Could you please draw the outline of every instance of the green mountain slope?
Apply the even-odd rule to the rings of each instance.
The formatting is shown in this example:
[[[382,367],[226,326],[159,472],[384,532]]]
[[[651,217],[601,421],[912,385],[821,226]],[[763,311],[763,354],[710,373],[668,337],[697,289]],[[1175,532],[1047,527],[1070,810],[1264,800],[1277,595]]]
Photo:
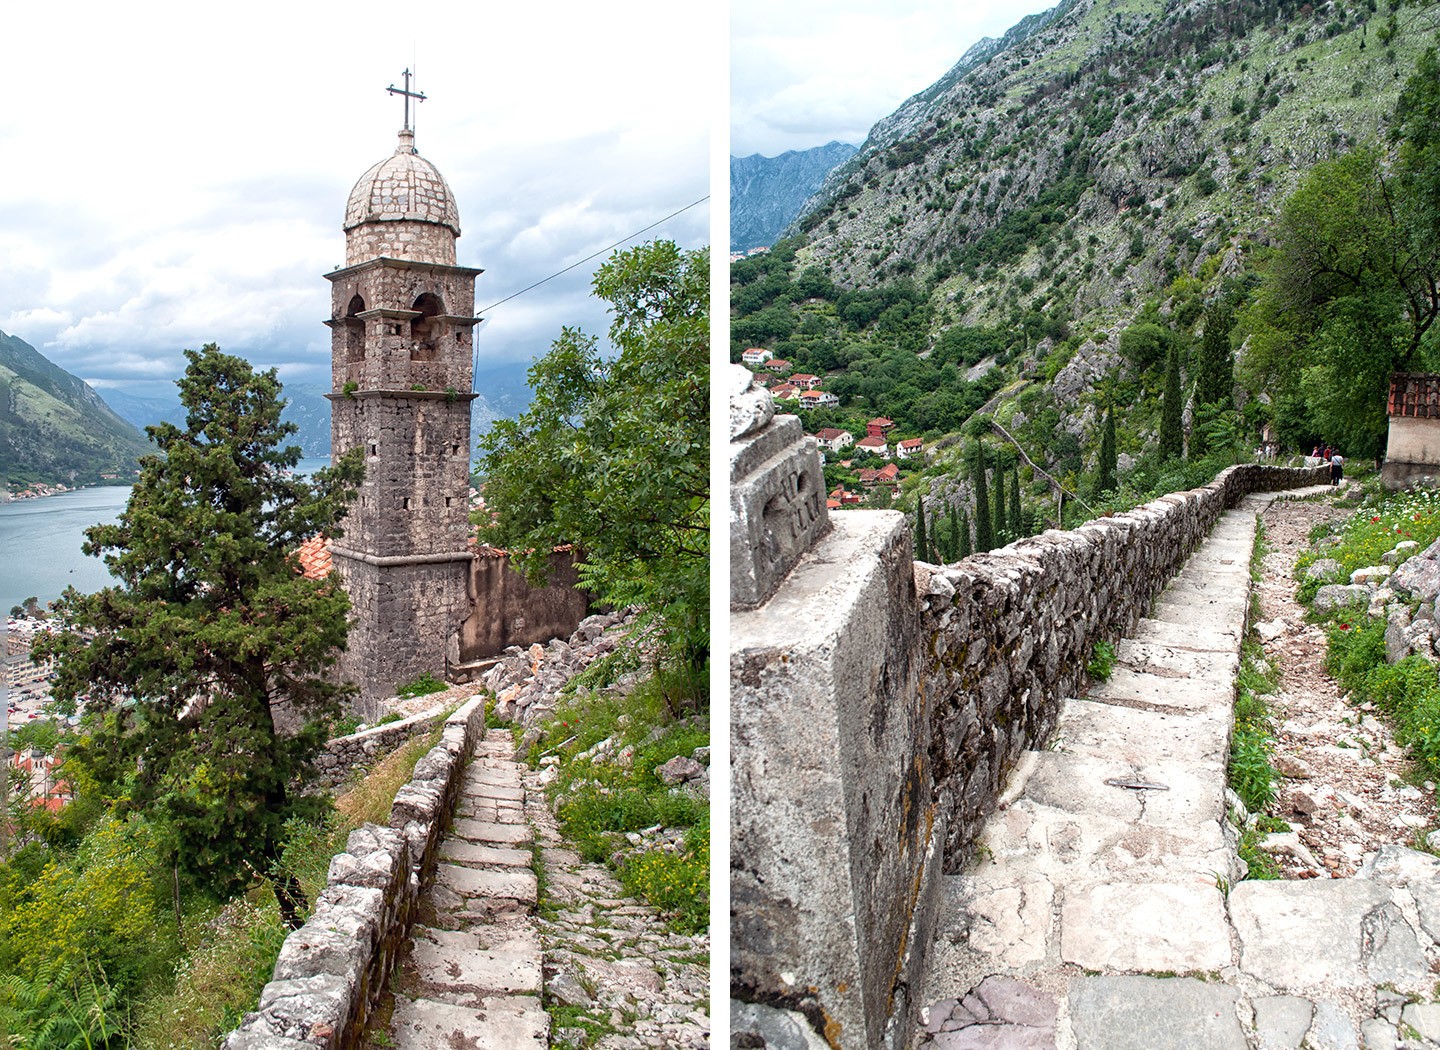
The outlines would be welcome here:
[[[1038,463],[1078,492],[1098,453],[1102,400],[1116,403],[1121,477],[1155,449],[1167,348],[1179,354],[1186,399],[1195,389],[1198,347],[1208,311],[1222,298],[1235,350],[1244,352],[1243,309],[1265,265],[1280,207],[1315,164],[1369,143],[1384,146],[1399,92],[1425,48],[1440,42],[1440,3],[1391,0],[1305,4],[1291,0],[1070,0],[1018,27],[986,55],[968,55],[951,73],[876,125],[861,152],[836,170],[771,256],[732,267],[732,352],[763,345],[840,397],[842,407],[809,412],[806,429],[836,425],[862,435],[864,419],[880,414],[896,420],[895,436],[941,439],[982,410],[968,437],[992,433],[989,418],[1003,424]],[[942,441],[922,484],[935,496],[940,474],[963,475],[959,449],[974,442]],[[1244,417],[1247,430],[1219,438],[1256,441],[1267,412],[1252,403]],[[1047,482],[1027,467],[1028,498],[1055,504]],[[1192,437],[1197,425],[1187,400],[1184,426]]]
[[[112,411],[90,386],[52,363],[19,338],[0,332],[0,482],[9,487],[37,482],[89,485],[103,480],[102,475],[133,476],[137,458],[151,447],[142,434]]]

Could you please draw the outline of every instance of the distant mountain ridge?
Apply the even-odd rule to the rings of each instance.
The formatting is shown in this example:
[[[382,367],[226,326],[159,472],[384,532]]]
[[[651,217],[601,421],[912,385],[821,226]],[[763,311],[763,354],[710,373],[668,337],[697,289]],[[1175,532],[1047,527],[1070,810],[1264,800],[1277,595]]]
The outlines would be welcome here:
[[[37,483],[76,485],[98,483],[107,475],[133,476],[139,457],[152,448],[145,437],[131,424],[116,414],[90,385],[46,359],[41,353],[19,338],[0,331],[0,483],[7,488]]]
[[[825,145],[801,151],[790,150],[775,157],[756,155],[730,158],[731,227],[731,250],[738,251],[770,245],[799,214],[803,205],[821,186],[829,172],[856,153],[856,146],[833,141]]]
[[[494,420],[516,416],[529,405],[530,393],[526,380],[527,364],[513,363],[480,372],[476,376],[476,387],[480,394],[472,403],[472,443],[489,429]],[[290,383],[283,386],[282,395],[287,402],[281,417],[299,428],[293,440],[306,458],[323,458],[331,455],[331,406],[326,396],[330,391],[328,387],[314,384]],[[163,421],[184,427],[185,414],[177,395],[169,398],[143,397],[107,388],[102,395],[117,414],[140,429]]]

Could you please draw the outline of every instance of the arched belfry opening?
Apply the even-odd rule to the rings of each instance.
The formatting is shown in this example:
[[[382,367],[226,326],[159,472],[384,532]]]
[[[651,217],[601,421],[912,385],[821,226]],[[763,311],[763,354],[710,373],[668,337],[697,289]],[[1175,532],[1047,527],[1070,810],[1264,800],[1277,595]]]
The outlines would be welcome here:
[[[412,360],[428,362],[437,360],[438,354],[437,344],[440,340],[439,324],[434,320],[444,313],[443,304],[439,297],[429,291],[420,295],[413,304],[412,309],[419,312],[420,316],[411,321],[411,331],[412,339],[411,352]]]
[[[357,316],[365,311],[365,301],[358,293],[351,297],[347,306],[343,320],[344,355],[347,362],[355,362],[363,360],[365,353],[365,323]]]

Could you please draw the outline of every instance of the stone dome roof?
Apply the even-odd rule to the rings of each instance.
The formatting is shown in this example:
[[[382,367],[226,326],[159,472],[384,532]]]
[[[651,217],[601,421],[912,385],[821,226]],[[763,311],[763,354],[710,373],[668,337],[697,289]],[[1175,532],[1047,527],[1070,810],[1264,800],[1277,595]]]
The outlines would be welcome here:
[[[403,221],[419,221],[448,226],[458,237],[460,233],[458,210],[452,191],[436,168],[415,151],[413,131],[406,129],[399,133],[399,145],[393,154],[369,168],[355,184],[347,200],[344,228],[347,232],[366,222]]]

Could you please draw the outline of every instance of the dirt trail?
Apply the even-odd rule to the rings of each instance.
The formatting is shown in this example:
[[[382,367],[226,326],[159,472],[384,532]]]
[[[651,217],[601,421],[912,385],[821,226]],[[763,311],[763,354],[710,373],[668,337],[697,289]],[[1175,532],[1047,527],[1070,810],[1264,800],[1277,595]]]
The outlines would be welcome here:
[[[1286,878],[1346,877],[1356,874],[1363,856],[1386,844],[1417,845],[1417,836],[1436,826],[1434,782],[1415,784],[1414,768],[1383,719],[1367,705],[1351,706],[1324,668],[1326,637],[1321,627],[1305,622],[1305,608],[1296,601],[1295,559],[1307,548],[1311,527],[1351,512],[1328,502],[1279,500],[1260,515],[1269,547],[1261,582],[1256,585],[1261,610],[1256,625],[1267,658],[1279,673],[1279,690],[1267,698],[1279,730],[1274,762],[1284,777],[1269,813],[1289,822],[1299,835],[1300,847],[1276,855]]]

